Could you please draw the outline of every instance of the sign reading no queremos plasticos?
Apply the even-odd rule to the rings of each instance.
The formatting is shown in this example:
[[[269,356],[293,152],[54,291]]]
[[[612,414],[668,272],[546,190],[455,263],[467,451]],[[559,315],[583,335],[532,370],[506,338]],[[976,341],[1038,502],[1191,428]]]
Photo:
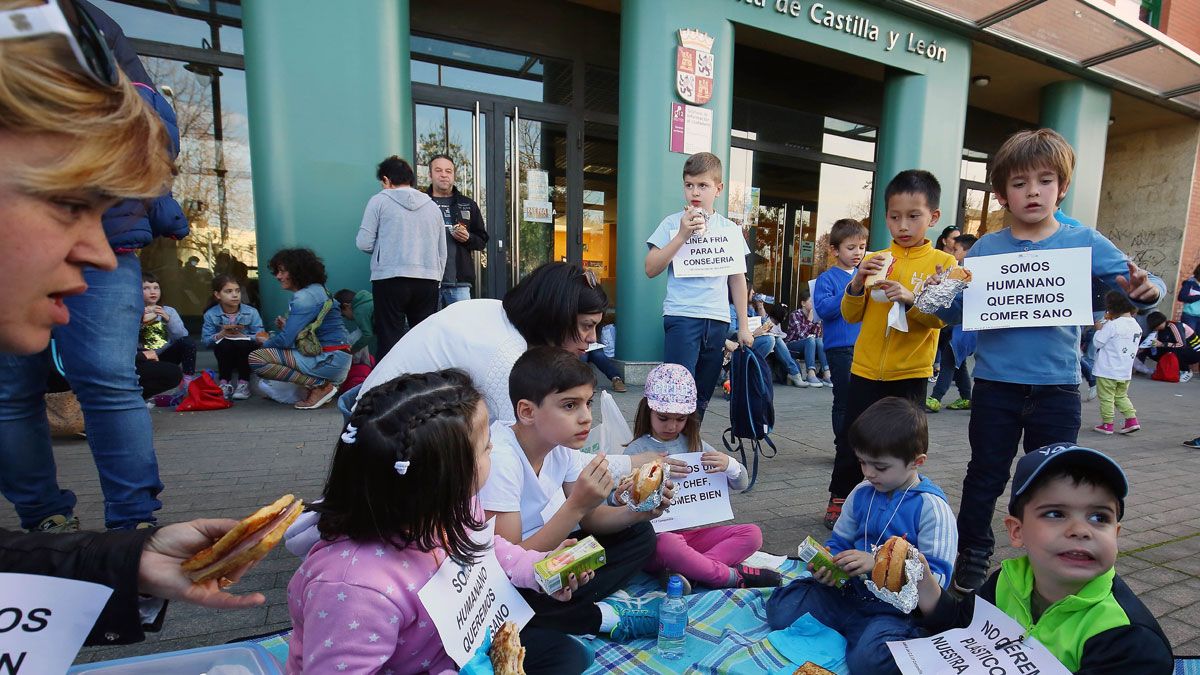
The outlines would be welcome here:
[[[968,331],[1018,327],[1087,325],[1092,323],[1091,282],[1091,249],[1087,247],[1033,251],[966,258],[964,264],[972,273],[973,279],[963,294],[963,328]]]

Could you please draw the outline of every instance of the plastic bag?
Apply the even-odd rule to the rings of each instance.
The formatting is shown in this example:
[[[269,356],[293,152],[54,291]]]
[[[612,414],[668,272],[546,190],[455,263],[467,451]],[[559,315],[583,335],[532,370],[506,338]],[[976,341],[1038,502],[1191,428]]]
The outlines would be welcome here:
[[[265,380],[256,376],[252,376],[250,382],[251,389],[257,394],[283,404],[291,405],[305,399],[308,393],[304,388],[298,385],[281,381]]]
[[[178,412],[217,410],[228,408],[232,405],[225,397],[220,387],[208,371],[195,379],[188,385],[186,395],[176,408]]]
[[[603,452],[607,455],[620,455],[625,453],[625,446],[633,440],[632,431],[611,394],[607,391],[601,391],[600,398],[601,423],[593,425],[582,451],[591,454]]]

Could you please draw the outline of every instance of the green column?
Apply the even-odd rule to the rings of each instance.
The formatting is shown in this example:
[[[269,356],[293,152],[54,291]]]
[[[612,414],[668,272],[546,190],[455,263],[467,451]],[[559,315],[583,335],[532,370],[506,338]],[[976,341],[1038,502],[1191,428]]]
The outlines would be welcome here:
[[[887,228],[884,191],[888,182],[899,172],[906,169],[924,169],[934,173],[943,188],[940,201],[941,219],[929,232],[932,240],[943,226],[955,223],[959,199],[959,182],[969,81],[969,52],[959,49],[955,58],[942,65],[949,71],[933,77],[889,69],[885,79],[883,108],[877,144],[877,166],[875,176],[871,227],[870,248],[881,249],[892,241]]]
[[[265,319],[286,309],[286,297],[266,270],[266,263],[279,247],[309,246],[325,259],[331,292],[343,287],[369,289],[369,258],[355,248],[354,239],[367,199],[380,188],[373,175],[379,160],[394,153],[411,160],[413,130],[409,54],[409,0],[356,0],[342,3],[325,0],[256,0],[243,5],[245,51],[256,226]]]
[[[720,13],[695,11],[694,3],[684,0],[623,0],[621,10],[620,79],[620,127],[619,132],[617,257],[620,263],[617,285],[618,306],[617,357],[626,361],[661,361],[662,349],[662,302],[665,292],[667,272],[648,280],[643,267],[647,249],[645,241],[665,216],[683,208],[682,167],[687,155],[669,152],[671,102],[683,102],[675,92],[677,30],[684,27],[700,30],[715,38],[713,52],[715,59],[713,97],[704,107],[713,110],[713,152],[727,164],[729,155],[733,75],[733,27]],[[726,197],[722,194],[716,209],[725,212]]]
[[[1057,131],[1072,145],[1076,154],[1075,172],[1068,192],[1060,207],[1065,213],[1091,227],[1095,227],[1097,221],[1111,105],[1111,91],[1097,84],[1079,80],[1053,83],[1042,88],[1040,123]]]

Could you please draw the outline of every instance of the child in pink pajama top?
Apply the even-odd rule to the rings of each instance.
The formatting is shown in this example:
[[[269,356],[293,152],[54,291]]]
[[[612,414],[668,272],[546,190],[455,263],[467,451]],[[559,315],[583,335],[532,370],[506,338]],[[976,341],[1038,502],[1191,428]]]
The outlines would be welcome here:
[[[474,496],[489,473],[491,448],[487,410],[467,375],[455,369],[402,377],[373,389],[360,401],[336,451],[322,501],[314,505],[321,535],[288,585],[288,604],[293,630],[286,669],[288,673],[451,673],[457,672],[418,593],[448,557],[466,561],[485,551],[470,538],[470,531],[482,528],[483,512]],[[570,635],[529,627],[521,633],[527,673],[580,673],[592,662],[592,651]],[[547,554],[523,549],[496,536],[491,543],[498,561],[515,586],[537,589],[533,565]],[[591,576],[589,572],[553,596],[564,601]]]
[[[690,372],[682,365],[665,363],[653,369],[647,376],[644,391],[634,422],[634,439],[627,447],[629,452],[653,451],[669,455],[703,451],[701,462],[707,473],[725,472],[732,489],[744,489],[749,482],[745,469],[736,459],[715,450],[700,438],[696,384]],[[664,581],[674,572],[688,581],[712,588],[739,587],[774,587],[780,584],[781,576],[773,570],[755,568],[741,563],[760,548],[762,543],[761,529],[752,524],[701,527],[682,531],[658,533],[655,556],[645,571],[661,572]],[[678,467],[679,461],[668,459],[668,463]]]

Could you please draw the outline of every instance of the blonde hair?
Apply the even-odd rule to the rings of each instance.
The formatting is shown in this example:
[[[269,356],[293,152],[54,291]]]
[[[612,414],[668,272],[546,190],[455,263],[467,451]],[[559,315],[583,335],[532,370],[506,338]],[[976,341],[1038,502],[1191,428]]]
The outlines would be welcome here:
[[[1015,133],[1004,142],[993,158],[991,184],[996,193],[1003,195],[1007,181],[1014,173],[1047,167],[1057,173],[1060,189],[1071,181],[1075,164],[1075,154],[1070,144],[1057,132],[1047,127],[1036,130],[1026,130]]]
[[[143,100],[123,72],[116,88],[103,88],[83,73],[64,36],[52,35],[32,38],[0,40],[0,132],[21,135],[43,135],[64,140],[69,149],[62,158],[46,166],[18,168],[16,177],[23,190],[44,194],[83,189],[119,198],[150,198],[167,192],[174,170],[169,152],[170,138],[156,112]],[[0,12],[37,4],[28,0],[0,0]]]

